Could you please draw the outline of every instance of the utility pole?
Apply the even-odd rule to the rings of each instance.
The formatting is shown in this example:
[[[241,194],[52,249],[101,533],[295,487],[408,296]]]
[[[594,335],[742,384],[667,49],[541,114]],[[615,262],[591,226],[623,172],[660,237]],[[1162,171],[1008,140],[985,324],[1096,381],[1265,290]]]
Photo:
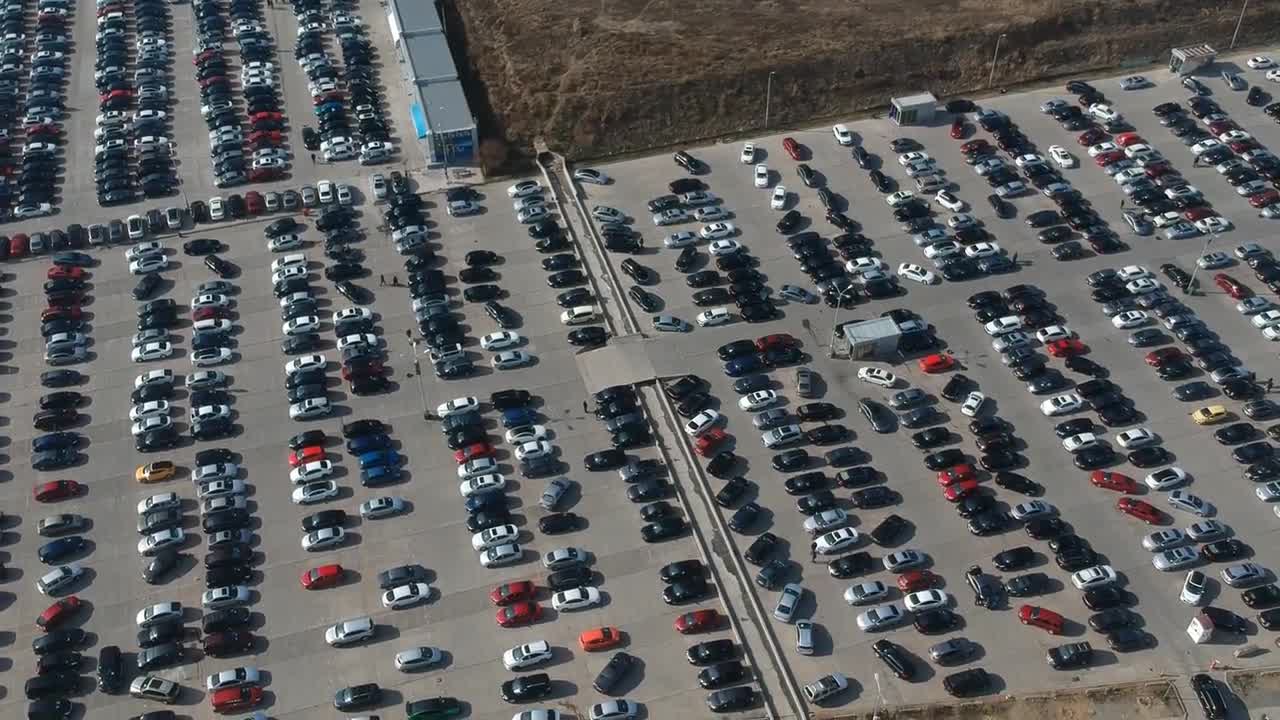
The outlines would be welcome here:
[[[1006,33],[1002,33],[998,36],[989,75],[988,89],[992,88],[994,81],[994,77],[996,65],[998,59],[1002,40],[1006,38],[1007,34]]]
[[[763,126],[767,129],[769,124],[771,93],[772,80],[775,74],[775,71],[770,71],[767,80]]]
[[[842,308],[846,296],[852,293],[856,290],[854,285],[850,284],[844,290],[837,294],[836,310],[834,315],[829,344],[829,357],[833,359],[836,357],[836,343],[839,313]]]
[[[1229,49],[1233,49],[1236,45],[1237,40],[1249,2],[1249,0],[1244,0],[1241,11],[1230,42]]]

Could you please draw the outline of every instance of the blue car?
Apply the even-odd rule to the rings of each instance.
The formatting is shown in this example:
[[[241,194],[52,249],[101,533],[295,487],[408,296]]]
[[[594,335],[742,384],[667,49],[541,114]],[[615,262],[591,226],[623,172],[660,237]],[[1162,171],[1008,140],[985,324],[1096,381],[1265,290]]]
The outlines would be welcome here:
[[[503,412],[502,417],[502,421],[504,428],[510,428],[535,424],[536,420],[536,415],[532,410],[525,408],[515,408]]]
[[[386,484],[396,481],[399,477],[401,472],[400,468],[394,465],[379,465],[361,471],[361,482],[363,486],[370,487]]]
[[[67,448],[36,453],[32,457],[32,467],[38,471],[55,470],[71,466],[76,462],[78,455],[74,449]]]
[[[342,110],[342,104],[335,100],[329,100],[315,107],[314,111],[317,117],[321,117]]]
[[[361,454],[358,458],[359,465],[362,470],[380,466],[397,466],[400,462],[400,455],[393,450],[377,450]]]
[[[755,355],[749,355],[744,357],[736,358],[724,364],[724,373],[730,377],[741,377],[758,371],[763,368],[763,363],[759,357]]]
[[[32,439],[32,452],[37,453],[73,448],[77,446],[79,441],[79,437],[76,433],[60,432],[57,432],[40,435]]]
[[[506,510],[508,501],[506,494],[499,492],[490,492],[477,495],[473,495],[466,500],[464,504],[465,511],[469,514],[473,514],[484,511],[502,510]]]
[[[38,549],[38,557],[41,562],[47,564],[56,564],[66,558],[79,552],[87,545],[83,537],[77,535],[73,535],[54,540],[45,544]]]
[[[391,443],[389,436],[379,433],[379,434],[359,436],[347,442],[347,449],[349,453],[359,456],[377,450],[381,450],[389,447]]]

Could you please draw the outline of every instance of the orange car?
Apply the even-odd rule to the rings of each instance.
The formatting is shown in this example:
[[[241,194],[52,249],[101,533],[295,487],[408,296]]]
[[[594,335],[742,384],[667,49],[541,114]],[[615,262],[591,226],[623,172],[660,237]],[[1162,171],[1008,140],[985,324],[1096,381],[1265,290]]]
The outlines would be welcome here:
[[[952,368],[956,362],[952,355],[940,353],[935,353],[920,359],[918,364],[921,371],[925,373],[936,373],[943,372]]]
[[[1058,635],[1062,633],[1064,621],[1063,617],[1055,612],[1037,606],[1027,605],[1019,606],[1018,615],[1019,619],[1022,624],[1040,628],[1054,635]]]
[[[579,637],[579,645],[585,652],[598,651],[610,649],[620,644],[623,638],[619,629],[615,627],[605,626],[584,631]]]

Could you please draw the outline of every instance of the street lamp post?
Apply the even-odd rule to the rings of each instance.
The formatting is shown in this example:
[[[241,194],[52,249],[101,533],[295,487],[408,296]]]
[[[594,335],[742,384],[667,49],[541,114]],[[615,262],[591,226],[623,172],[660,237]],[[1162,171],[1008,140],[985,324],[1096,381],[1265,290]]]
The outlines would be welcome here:
[[[1196,277],[1200,268],[1199,259],[1198,257],[1183,294],[1193,294],[1195,289],[1195,283]],[[1212,232],[1206,238],[1201,253],[1201,257],[1207,255],[1211,243],[1218,238],[1219,232]]]
[[[767,78],[766,94],[763,125],[767,130],[769,124],[771,93],[772,80],[775,74],[775,71],[770,71]]]
[[[1244,0],[1240,14],[1231,39],[1229,49],[1233,49],[1235,46],[1249,2],[1249,0]]]
[[[836,295],[836,310],[834,315],[829,344],[829,358],[836,358],[835,348],[836,343],[839,314],[843,306],[844,300],[847,295],[856,291],[856,287],[851,284],[846,288]]]
[[[994,77],[996,65],[999,55],[1002,40],[1006,38],[1007,34],[1006,33],[1002,33],[998,36],[989,75],[988,89],[992,88],[994,81]]]

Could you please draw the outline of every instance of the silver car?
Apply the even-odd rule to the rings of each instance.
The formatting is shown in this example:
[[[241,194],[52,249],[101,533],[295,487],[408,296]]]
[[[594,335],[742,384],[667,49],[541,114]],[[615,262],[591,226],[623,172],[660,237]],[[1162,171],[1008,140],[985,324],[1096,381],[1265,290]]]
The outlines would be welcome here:
[[[905,618],[904,612],[895,604],[887,604],[872,608],[858,615],[855,621],[861,631],[875,631],[893,627],[903,622]]]
[[[1198,563],[1200,559],[1198,554],[1194,549],[1187,547],[1178,547],[1159,553],[1153,557],[1152,564],[1157,570],[1166,571],[1177,571],[1191,566]]]
[[[1186,535],[1180,530],[1175,528],[1157,531],[1145,536],[1142,541],[1143,548],[1152,552],[1159,552],[1178,547],[1186,543]]]
[[[888,596],[888,588],[882,581],[870,581],[852,585],[845,590],[844,597],[845,601],[852,606],[865,605],[877,602]]]
[[[539,504],[542,508],[549,511],[554,509],[572,486],[572,482],[564,478],[557,478],[548,482],[543,491],[540,497]]]
[[[1223,582],[1233,588],[1249,587],[1261,583],[1266,579],[1268,572],[1256,563],[1246,562],[1225,567],[1221,572],[1221,577]]]

